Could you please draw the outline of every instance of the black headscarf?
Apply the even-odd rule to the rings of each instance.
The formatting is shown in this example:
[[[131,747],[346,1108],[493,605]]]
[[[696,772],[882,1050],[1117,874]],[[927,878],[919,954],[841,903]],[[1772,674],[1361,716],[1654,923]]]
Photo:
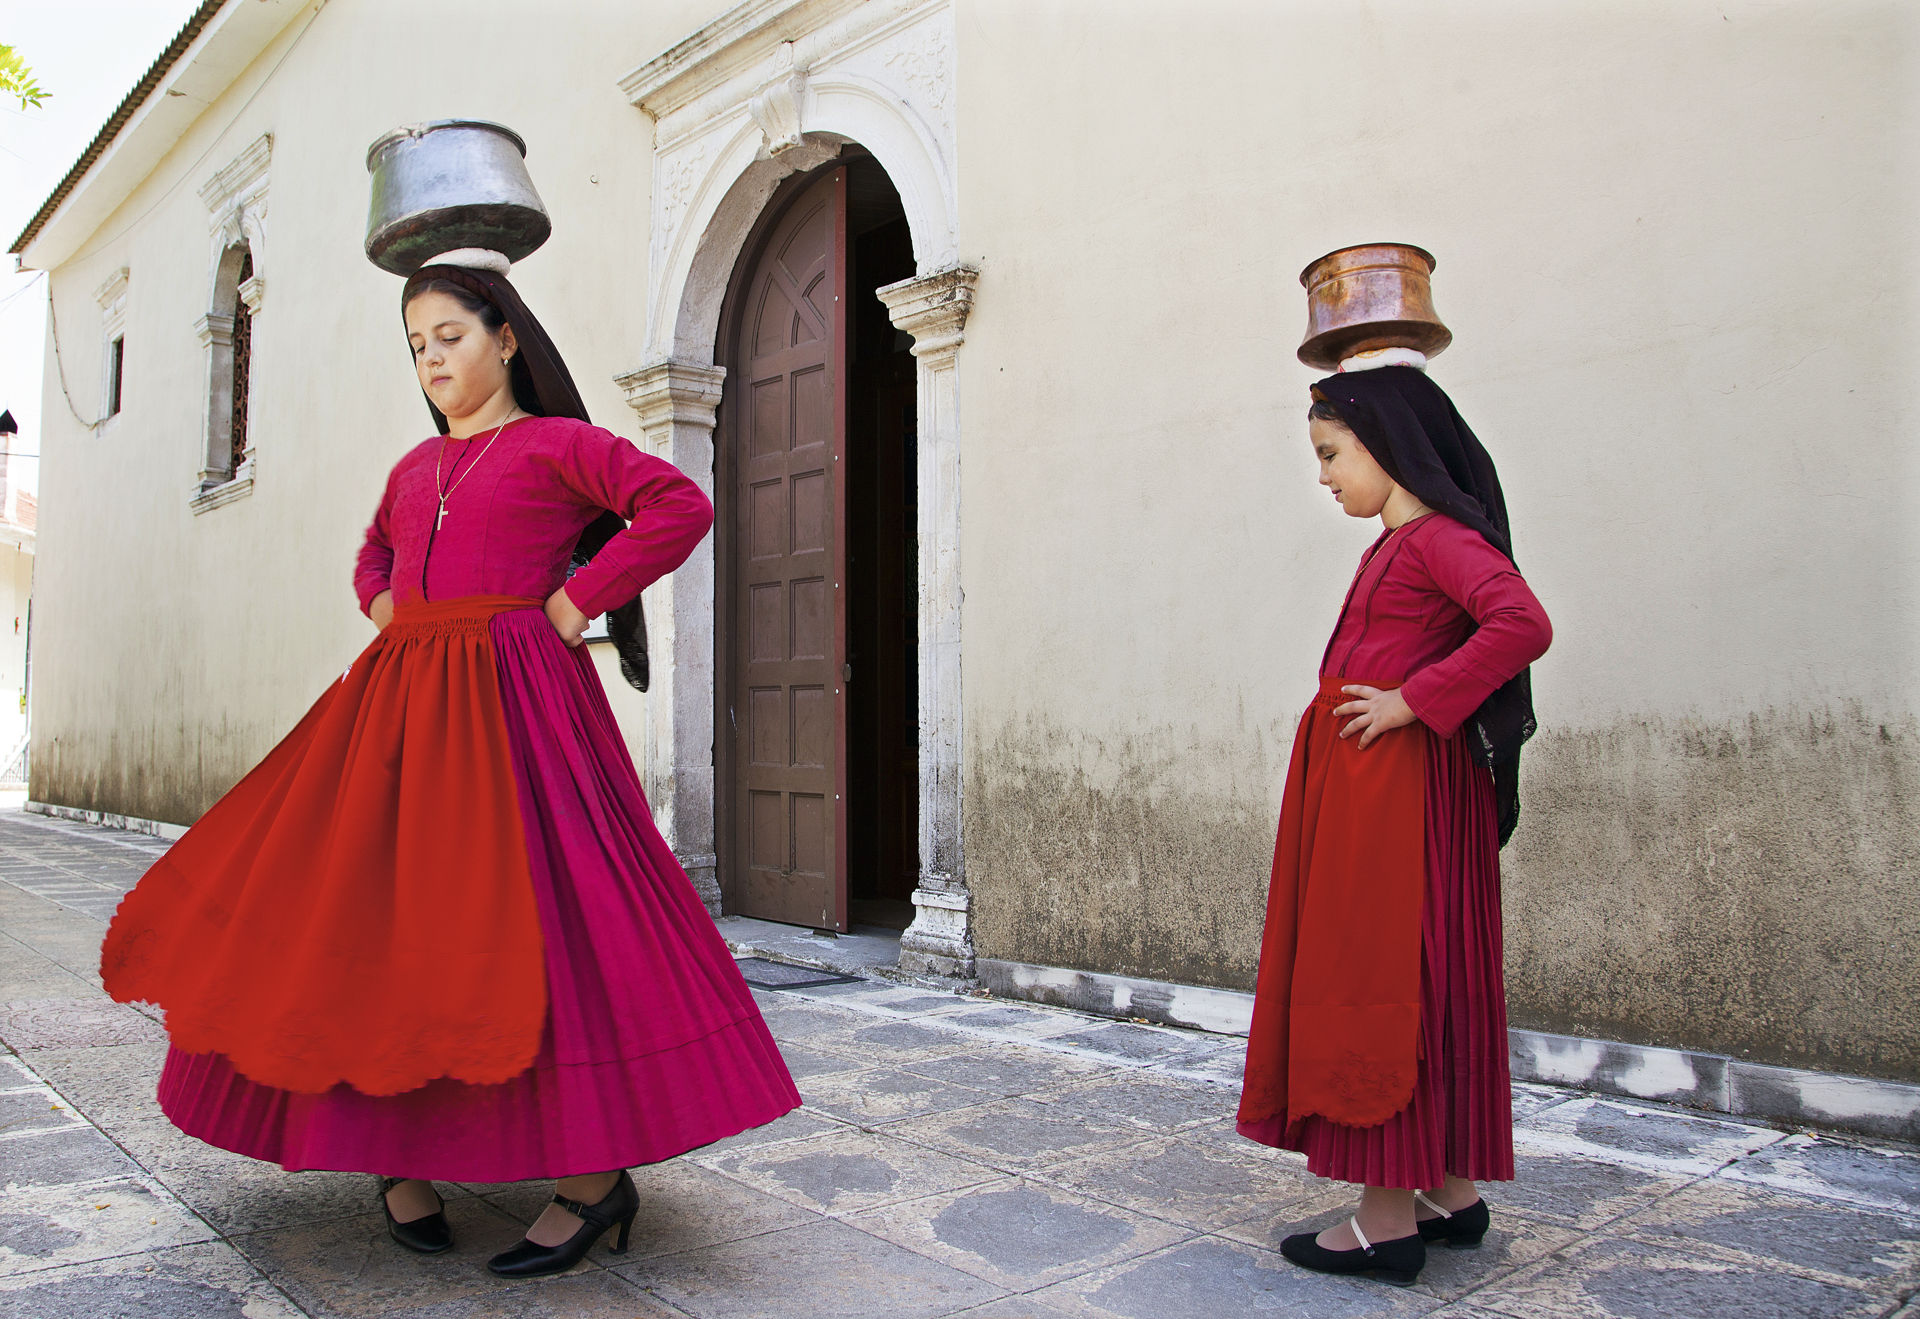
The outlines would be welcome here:
[[[1511,533],[1503,496],[1493,461],[1447,396],[1421,369],[1391,366],[1329,376],[1313,386],[1314,395],[1331,405],[1389,477],[1428,507],[1470,527],[1513,562]],[[1470,719],[1474,757],[1493,770],[1501,846],[1509,840],[1518,819],[1518,765],[1521,746],[1535,733],[1536,723],[1531,697],[1530,670],[1524,670],[1492,693]]]
[[[405,282],[402,311],[422,284],[435,280],[449,282],[496,307],[513,331],[518,346],[509,368],[515,401],[521,410],[536,416],[563,416],[589,421],[585,405],[556,346],[506,278],[495,271],[451,265],[429,265],[418,270]],[[643,692],[649,688],[650,673],[645,622],[640,598],[608,611],[608,631],[619,657],[622,674],[631,685]],[[574,547],[573,566],[583,566],[628,524],[610,509],[587,527]],[[428,406],[440,434],[448,434],[448,419],[428,398]]]

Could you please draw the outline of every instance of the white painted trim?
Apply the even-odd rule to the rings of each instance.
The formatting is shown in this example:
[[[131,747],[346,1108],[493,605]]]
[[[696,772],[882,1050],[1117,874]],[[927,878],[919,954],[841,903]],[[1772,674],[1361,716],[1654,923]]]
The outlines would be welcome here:
[[[254,486],[254,479],[250,472],[252,450],[248,449],[248,460],[243,461],[242,467],[249,470],[249,474],[215,485],[193,495],[189,501],[191,512],[197,516],[235,502],[251,494]]]
[[[25,812],[44,816],[157,837],[169,841],[176,841],[185,835],[189,826],[113,813],[28,800],[22,808]]]
[[[922,878],[918,917],[904,944],[908,969],[964,978],[972,972],[969,904],[961,865],[957,357],[976,272],[958,262],[954,38],[952,0],[748,0],[623,78],[621,89],[654,123],[647,327],[640,367],[619,377],[647,428],[647,446],[706,483],[713,468],[711,376],[725,294],[750,232],[782,179],[831,161],[851,141],[871,152],[900,192],[919,276],[896,287],[895,324],[916,323],[920,411],[921,548]],[[715,565],[710,541],[646,600],[650,625],[673,640],[673,698],[647,702],[648,790],[672,795],[662,830],[683,858],[716,852],[713,753]]]
[[[639,766],[657,826],[668,841],[710,913],[718,917],[721,903],[714,847],[713,654],[714,547],[709,533],[678,570],[647,588],[643,597],[652,654],[662,661],[654,665]],[[713,433],[726,372],[710,363],[663,362],[615,377],[640,421],[642,449],[677,466],[713,498]]]
[[[901,971],[967,979],[975,974],[970,892],[966,883],[962,843],[963,794],[962,599],[959,558],[961,429],[957,364],[980,273],[972,267],[956,267],[892,284],[877,291],[895,327],[912,335],[917,378],[918,700],[918,884],[912,896],[916,917],[901,937]]]

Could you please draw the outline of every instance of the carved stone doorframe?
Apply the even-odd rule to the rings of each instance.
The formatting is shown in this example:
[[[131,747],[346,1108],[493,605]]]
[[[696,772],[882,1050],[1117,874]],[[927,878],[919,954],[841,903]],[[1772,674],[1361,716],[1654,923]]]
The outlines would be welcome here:
[[[974,957],[961,835],[962,771],[958,361],[978,273],[958,260],[952,0],[748,0],[622,79],[622,90],[655,124],[646,343],[641,367],[618,378],[639,415],[647,447],[712,488],[714,417],[725,379],[714,355],[724,297],[749,232],[781,180],[831,159],[855,141],[878,159],[899,193],[913,239],[917,276],[880,291],[896,326],[915,336],[919,417],[919,821],[921,870],[914,921],[902,938],[901,968],[925,974],[971,977]],[[648,589],[646,607],[656,652],[672,657],[648,705],[643,771],[663,832],[717,914],[714,751],[714,552],[711,537],[669,581]]]

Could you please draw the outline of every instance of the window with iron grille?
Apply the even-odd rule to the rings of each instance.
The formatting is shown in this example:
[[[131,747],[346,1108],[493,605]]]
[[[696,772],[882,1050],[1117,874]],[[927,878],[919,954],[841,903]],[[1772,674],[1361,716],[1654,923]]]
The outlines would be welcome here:
[[[238,474],[245,459],[248,445],[248,417],[251,352],[251,311],[237,286],[234,299],[232,342],[232,393],[229,473]],[[242,258],[237,285],[244,286],[253,276],[253,259],[250,249]]]

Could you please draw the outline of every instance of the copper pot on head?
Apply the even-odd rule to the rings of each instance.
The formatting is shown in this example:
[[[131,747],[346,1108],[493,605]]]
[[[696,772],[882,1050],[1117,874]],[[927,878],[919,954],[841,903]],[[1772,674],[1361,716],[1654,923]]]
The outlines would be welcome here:
[[[1437,261],[1428,251],[1408,244],[1376,243],[1338,249],[1310,263],[1299,277],[1308,294],[1309,326],[1296,355],[1306,365],[1329,371],[1337,370],[1341,361],[1359,353],[1392,347],[1411,348],[1432,357],[1450,344],[1452,335],[1433,309],[1430,280]]]

